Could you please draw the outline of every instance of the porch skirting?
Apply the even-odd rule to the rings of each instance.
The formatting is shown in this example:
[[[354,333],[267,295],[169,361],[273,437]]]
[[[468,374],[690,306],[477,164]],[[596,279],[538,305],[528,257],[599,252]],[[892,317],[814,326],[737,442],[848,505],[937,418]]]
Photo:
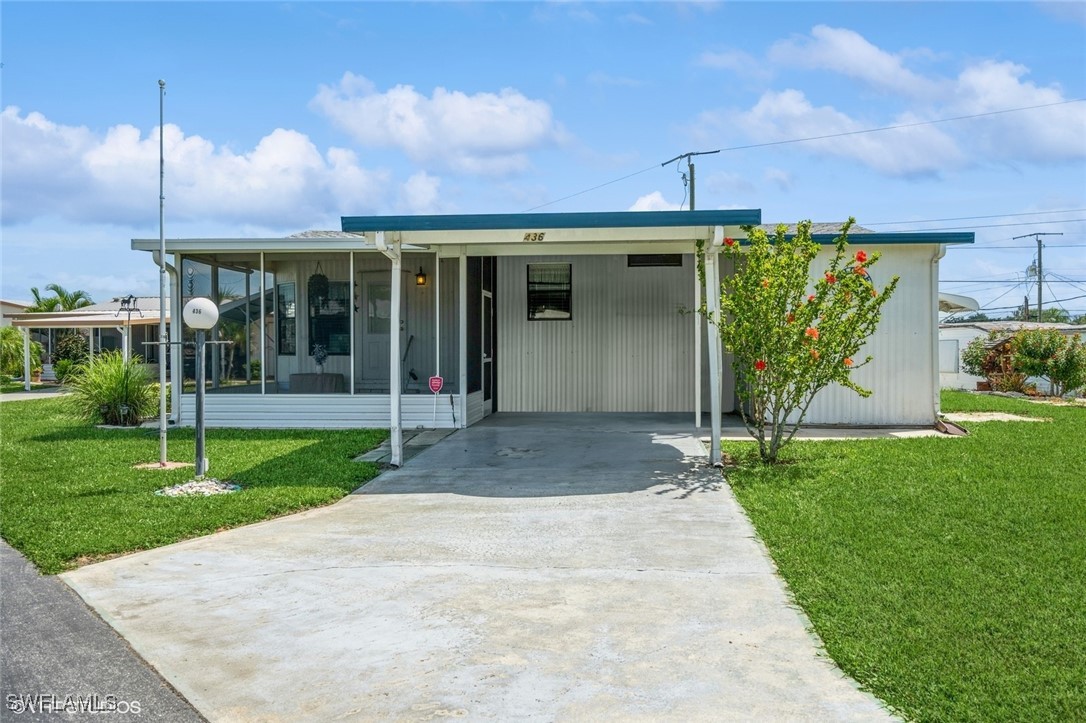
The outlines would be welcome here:
[[[267,395],[225,394],[206,394],[205,399],[205,424],[209,427],[266,428],[315,428],[338,429],[365,428],[390,428],[390,398],[388,394],[365,394],[347,395],[325,394],[271,394]],[[434,395],[401,395],[402,427],[406,430],[435,427]],[[436,428],[456,428],[462,425],[464,418],[458,395],[451,395],[455,410],[455,423],[449,394],[440,394],[437,401]],[[195,418],[195,395],[187,394],[181,397],[181,426],[193,426]]]

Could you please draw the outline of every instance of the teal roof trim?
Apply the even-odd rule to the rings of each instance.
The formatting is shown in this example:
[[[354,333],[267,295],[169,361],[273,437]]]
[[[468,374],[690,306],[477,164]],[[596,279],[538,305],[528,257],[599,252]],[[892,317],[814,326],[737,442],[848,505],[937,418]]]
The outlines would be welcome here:
[[[761,211],[757,209],[741,210],[588,212],[503,214],[342,217],[341,222],[343,232],[402,231],[454,231],[477,230],[661,227],[710,226],[730,226],[755,225],[761,223]]]
[[[892,245],[897,244],[974,244],[976,235],[972,232],[932,232],[918,231],[916,232],[890,232],[852,233],[849,237],[849,244],[853,246],[864,244]],[[839,234],[812,234],[812,240],[823,245],[834,245]]]

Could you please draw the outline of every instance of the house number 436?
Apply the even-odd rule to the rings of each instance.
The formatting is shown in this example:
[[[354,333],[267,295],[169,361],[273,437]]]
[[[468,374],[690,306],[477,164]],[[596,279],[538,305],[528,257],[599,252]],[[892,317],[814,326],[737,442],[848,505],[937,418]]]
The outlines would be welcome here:
[[[523,241],[527,242],[532,241],[543,241],[545,236],[545,232],[528,232],[524,234]]]

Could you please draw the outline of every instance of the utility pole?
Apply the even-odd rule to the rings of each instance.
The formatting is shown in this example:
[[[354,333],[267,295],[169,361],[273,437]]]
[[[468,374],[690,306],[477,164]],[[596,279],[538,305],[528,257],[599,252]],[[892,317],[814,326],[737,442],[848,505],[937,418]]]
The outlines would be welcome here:
[[[689,210],[695,210],[695,167],[692,158],[694,156],[715,154],[721,151],[717,150],[702,152],[690,152],[682,154],[662,163],[661,166],[666,166],[673,162],[679,161],[684,158],[687,159],[689,176],[689,198],[690,196]]]
[[[1043,273],[1042,251],[1043,245],[1041,237],[1049,235],[1063,235],[1063,232],[1036,232],[1015,237],[1012,240],[1035,237],[1037,245],[1037,320],[1039,324],[1042,320],[1042,312],[1043,308],[1042,303]],[[1028,321],[1028,312],[1026,315]]]

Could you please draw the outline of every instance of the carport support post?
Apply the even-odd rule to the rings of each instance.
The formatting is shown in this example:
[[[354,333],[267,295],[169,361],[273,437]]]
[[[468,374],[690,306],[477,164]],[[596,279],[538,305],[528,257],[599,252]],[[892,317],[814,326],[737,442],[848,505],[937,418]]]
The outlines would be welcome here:
[[[385,232],[377,231],[375,239],[376,248],[392,261],[390,300],[391,306],[390,325],[390,423],[391,465],[398,467],[402,465],[403,458],[402,449],[401,383],[400,334],[402,283],[402,260],[400,244],[397,239],[390,247],[386,241]]]
[[[466,428],[467,424],[467,342],[467,259],[466,246],[461,246],[459,257],[459,283],[458,287],[459,317],[458,331],[459,341],[459,357],[458,378],[461,416],[459,424],[460,428]]]
[[[392,304],[391,317],[390,389],[391,397],[391,437],[392,449],[391,464],[398,467],[402,465],[402,443],[401,394],[401,347],[400,343],[402,276],[402,261],[397,242],[392,262],[391,299]]]
[[[699,430],[701,426],[702,411],[701,406],[701,321],[700,317],[701,297],[701,281],[698,276],[697,265],[697,254],[694,254],[694,304],[693,308],[694,334],[694,367],[693,371],[694,387],[695,429]]]
[[[705,255],[705,291],[708,311],[711,317],[706,319],[710,383],[710,405],[711,427],[710,464],[720,465],[722,461],[721,448],[721,360],[720,337],[715,324],[719,321],[720,309],[720,287],[718,279],[718,255],[715,249],[708,249]]]
[[[30,331],[30,327],[23,327],[23,346],[24,368],[23,374],[24,382],[24,391],[31,391],[31,356]]]

